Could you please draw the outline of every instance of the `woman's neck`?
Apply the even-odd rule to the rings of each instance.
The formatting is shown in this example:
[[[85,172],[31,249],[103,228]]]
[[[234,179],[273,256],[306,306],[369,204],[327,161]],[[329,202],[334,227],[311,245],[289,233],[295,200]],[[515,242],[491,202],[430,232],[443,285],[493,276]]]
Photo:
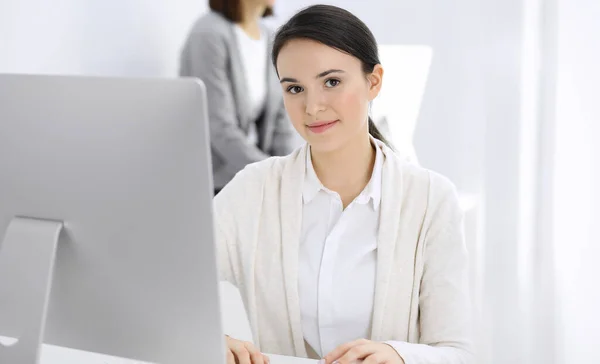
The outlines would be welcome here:
[[[327,188],[338,193],[342,199],[345,207],[360,194],[368,183],[371,177],[374,165],[376,153],[368,135],[360,133],[355,140],[348,143],[343,147],[337,150],[329,152],[320,152],[311,150],[312,163],[316,174],[323,185]]]
[[[262,5],[244,4],[242,10],[242,17],[241,21],[237,23],[251,38],[256,39],[260,39],[261,35],[260,24],[260,20],[262,16],[266,10],[266,6]]]

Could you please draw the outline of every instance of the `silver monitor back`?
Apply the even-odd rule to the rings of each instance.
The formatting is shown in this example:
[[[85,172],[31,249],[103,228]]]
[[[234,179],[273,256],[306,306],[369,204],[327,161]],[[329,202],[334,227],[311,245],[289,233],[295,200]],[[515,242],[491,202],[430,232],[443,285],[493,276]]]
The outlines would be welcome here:
[[[220,316],[216,256],[213,240],[212,202],[213,193],[205,89],[198,80],[122,79],[20,75],[0,75],[0,335],[21,339],[13,348],[0,347],[0,358],[13,358],[11,364],[34,364],[26,351],[37,339],[35,329],[38,318],[46,323],[41,329],[44,343],[156,363],[225,363]],[[47,288],[44,281],[51,283],[48,306],[38,313]],[[60,229],[55,261],[52,255],[52,238]]]

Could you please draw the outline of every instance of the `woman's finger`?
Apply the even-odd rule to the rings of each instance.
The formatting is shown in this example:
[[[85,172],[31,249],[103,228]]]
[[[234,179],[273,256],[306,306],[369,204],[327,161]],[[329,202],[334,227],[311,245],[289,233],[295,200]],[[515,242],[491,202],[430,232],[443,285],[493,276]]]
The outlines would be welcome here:
[[[235,342],[231,350],[233,351],[234,355],[237,360],[236,364],[252,364],[250,354],[243,342],[239,342]]]
[[[354,347],[371,343],[371,341],[364,339],[358,339],[341,345],[336,348],[324,357],[325,361],[326,359],[326,364],[332,364],[336,360],[342,357],[347,352]]]
[[[248,342],[244,342],[244,345],[250,354],[251,364],[266,364],[264,360],[264,356],[262,354],[252,343]]]
[[[356,364],[357,361],[367,358],[369,356],[378,352],[379,345],[374,343],[368,343],[370,344],[359,345],[355,346],[350,349],[336,361],[340,364]]]
[[[236,364],[235,361],[235,357],[233,353],[230,349],[227,349],[227,364]]]
[[[387,363],[388,359],[385,354],[386,353],[378,352],[366,357],[361,364],[383,364]]]
[[[266,364],[264,360],[264,356],[259,352],[250,352],[251,364]]]

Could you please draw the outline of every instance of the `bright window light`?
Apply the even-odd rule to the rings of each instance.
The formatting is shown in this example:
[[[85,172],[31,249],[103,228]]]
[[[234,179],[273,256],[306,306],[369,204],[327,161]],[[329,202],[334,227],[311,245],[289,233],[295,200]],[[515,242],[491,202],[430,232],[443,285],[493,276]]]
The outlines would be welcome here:
[[[380,59],[384,69],[384,80],[380,94],[373,103],[372,114],[375,121],[381,128],[383,133],[389,137],[395,148],[402,154],[416,162],[417,158],[413,145],[413,136],[430,70],[433,52],[432,47],[421,45],[385,45],[379,45]]]

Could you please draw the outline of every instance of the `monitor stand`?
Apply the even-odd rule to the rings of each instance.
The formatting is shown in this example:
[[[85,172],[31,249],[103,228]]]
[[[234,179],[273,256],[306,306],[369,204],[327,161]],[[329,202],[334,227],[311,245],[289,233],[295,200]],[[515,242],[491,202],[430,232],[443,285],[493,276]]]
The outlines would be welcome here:
[[[9,346],[0,343],[0,363],[21,364],[37,364],[39,360],[45,325],[52,282],[58,241],[63,226],[62,222],[29,218],[16,217],[9,224],[3,243],[0,248],[0,326],[7,322],[16,322],[18,326],[16,341]],[[8,325],[12,330],[14,325]]]

